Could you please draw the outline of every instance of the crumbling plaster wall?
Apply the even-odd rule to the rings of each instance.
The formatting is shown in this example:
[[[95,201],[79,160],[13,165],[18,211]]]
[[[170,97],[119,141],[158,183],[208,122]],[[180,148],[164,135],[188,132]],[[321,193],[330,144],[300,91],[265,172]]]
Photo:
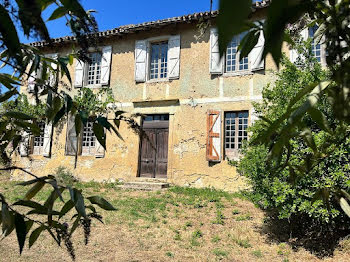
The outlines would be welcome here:
[[[112,45],[113,49],[111,69],[110,86],[117,101],[117,107],[130,113],[170,113],[168,164],[168,181],[177,185],[203,187],[213,187],[231,191],[235,191],[247,187],[246,180],[236,172],[236,167],[228,165],[226,159],[213,165],[206,160],[206,114],[208,109],[218,109],[223,111],[252,110],[251,102],[261,99],[261,89],[275,78],[273,72],[276,68],[270,56],[266,58],[266,70],[257,73],[238,76],[218,76],[209,74],[209,28],[202,38],[197,40],[194,36],[199,34],[195,25],[191,24],[184,24],[125,36],[112,38],[104,41],[101,45]],[[51,159],[40,156],[20,157],[14,157],[14,164],[24,167],[38,175],[46,175],[53,172],[59,166],[64,166],[71,170],[76,176],[83,180],[110,181],[120,180],[127,181],[135,181],[138,172],[139,136],[132,131],[125,122],[121,124],[120,131],[124,141],[112,134],[107,133],[107,150],[104,158],[99,158],[83,156],[78,157],[77,168],[74,168],[74,156],[65,156],[66,124],[64,121],[59,128],[55,128]],[[181,34],[180,78],[176,80],[153,83],[135,83],[134,74],[134,52],[135,40],[171,34]],[[170,106],[157,102],[139,106],[132,102],[170,100],[179,99],[178,103]],[[62,55],[69,52],[69,48],[65,47],[59,50]],[[74,84],[74,67],[69,67],[72,77]],[[74,87],[68,92],[73,95],[78,91]],[[14,176],[21,177],[25,176],[20,172],[15,172]],[[22,93],[27,91],[25,85],[22,89]],[[62,79],[63,82],[68,83],[67,79]],[[48,49],[46,53],[54,53]]]

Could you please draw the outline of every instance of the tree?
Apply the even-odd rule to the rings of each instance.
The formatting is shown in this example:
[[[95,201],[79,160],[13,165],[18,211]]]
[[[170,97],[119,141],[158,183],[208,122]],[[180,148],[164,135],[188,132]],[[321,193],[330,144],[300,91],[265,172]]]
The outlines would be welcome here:
[[[276,177],[279,171],[288,165],[288,176],[302,177],[307,176],[333,156],[335,147],[342,144],[347,140],[348,128],[350,121],[350,79],[349,75],[350,61],[350,31],[349,16],[350,6],[348,0],[309,0],[271,1],[266,12],[266,19],[262,22],[254,23],[249,19],[251,11],[251,0],[245,0],[233,1],[229,0],[221,0],[218,21],[220,53],[223,53],[228,43],[234,35],[244,31],[248,31],[240,46],[242,57],[246,56],[257,43],[260,32],[263,32],[265,39],[264,49],[262,59],[268,55],[272,56],[277,66],[280,66],[282,55],[282,44],[287,41],[291,45],[295,44],[288,30],[294,23],[299,30],[313,26],[317,24],[319,28],[315,34],[314,41],[325,43],[327,55],[326,61],[330,72],[329,80],[321,80],[317,79],[312,83],[301,86],[300,91],[289,98],[289,102],[285,113],[276,118],[264,119],[264,126],[256,137],[250,141],[254,145],[265,145],[269,152],[267,163],[274,162]],[[350,193],[336,185],[322,188],[320,194],[326,205],[330,198],[336,199],[344,212],[350,217]],[[310,145],[314,145],[311,152],[302,156],[299,162],[294,161],[288,153],[293,146],[292,142],[296,139]],[[310,116],[320,129],[331,139],[318,142],[314,141],[314,137],[307,134],[312,132],[311,127],[305,124],[306,115]],[[330,110],[337,124],[331,125],[326,116],[319,108],[322,99],[327,99]],[[280,157],[284,155],[288,156],[286,158]]]
[[[10,157],[20,143],[25,132],[35,135],[39,133],[38,121],[45,121],[55,126],[69,114],[75,116],[76,132],[78,137],[83,124],[89,119],[93,121],[93,130],[98,141],[105,148],[105,130],[113,131],[119,136],[119,120],[126,120],[120,111],[115,112],[115,119],[110,123],[105,114],[105,104],[94,103],[90,108],[84,103],[84,97],[89,96],[94,98],[93,94],[85,93],[74,100],[59,84],[61,79],[67,78],[71,85],[71,79],[67,65],[72,64],[74,58],[81,60],[90,61],[87,55],[88,47],[96,44],[97,25],[91,11],[85,11],[78,0],[18,0],[14,1],[2,0],[0,4],[0,61],[13,69],[14,75],[0,73],[0,84],[8,90],[0,95],[1,111],[0,116],[1,158],[6,170],[20,169],[34,178],[18,185],[30,187],[24,198],[14,203],[9,203],[4,195],[0,193],[0,201],[1,205],[0,220],[3,235],[8,237],[15,229],[21,254],[26,240],[29,235],[29,247],[33,245],[43,231],[47,231],[59,245],[63,241],[73,260],[75,256],[71,237],[78,225],[84,225],[86,244],[89,237],[91,219],[102,219],[95,207],[97,206],[106,210],[115,210],[113,206],[104,199],[98,196],[84,197],[82,192],[72,186],[60,185],[55,177],[51,175],[40,177],[18,167],[11,166]],[[18,35],[19,30],[23,31],[24,35],[28,37],[34,37],[45,41],[50,45],[52,41],[45,23],[42,17],[42,12],[49,6],[57,7],[50,16],[49,20],[65,18],[70,29],[80,50],[63,57],[51,58],[45,57],[39,49],[20,43]],[[23,84],[27,84],[32,76],[39,68],[43,74],[35,78],[34,94],[36,99],[36,106],[30,105],[24,96],[19,94],[18,87]],[[45,186],[51,187],[52,191],[47,200],[42,204],[34,200],[37,193]],[[72,224],[63,223],[61,219],[71,210],[75,210]],[[59,199],[64,204],[61,210],[56,210]],[[65,191],[69,192],[70,199],[66,200],[62,196]],[[31,209],[27,213],[23,213],[23,207]],[[42,219],[34,219],[32,215],[39,215]]]

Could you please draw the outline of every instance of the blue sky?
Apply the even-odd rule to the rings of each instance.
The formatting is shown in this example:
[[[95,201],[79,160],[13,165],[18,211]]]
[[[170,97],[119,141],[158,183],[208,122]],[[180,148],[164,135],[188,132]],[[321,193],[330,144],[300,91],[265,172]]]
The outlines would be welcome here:
[[[178,0],[174,1],[154,0],[131,0],[127,1],[113,0],[81,0],[81,3],[86,10],[93,9],[97,11],[95,14],[99,27],[101,31],[114,28],[122,25],[139,23],[161,19],[202,11],[209,11],[210,5],[210,0]],[[47,22],[51,38],[63,36],[70,34],[69,28],[65,27],[65,19],[61,19],[54,21]],[[54,9],[49,7],[44,14],[44,19],[48,18]],[[217,9],[218,5],[218,0],[213,0],[213,10]],[[34,40],[32,39],[27,39],[21,36],[21,41],[26,43]]]

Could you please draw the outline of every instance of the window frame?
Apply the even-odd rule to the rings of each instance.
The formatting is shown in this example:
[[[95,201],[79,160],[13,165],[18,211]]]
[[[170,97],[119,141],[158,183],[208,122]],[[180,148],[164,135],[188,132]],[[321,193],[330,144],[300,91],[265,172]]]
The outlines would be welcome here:
[[[96,137],[93,132],[93,122],[89,121],[86,124],[86,125],[83,125],[81,133],[80,146],[79,145],[80,151],[80,155],[83,156],[94,156],[96,153]],[[86,132],[89,132],[89,136],[87,137],[90,138],[90,140],[88,140],[84,141],[84,134],[86,134]],[[87,128],[87,127],[87,125],[92,125],[88,127],[91,130],[87,131],[84,129]],[[89,144],[88,146],[84,145],[84,142],[88,142]],[[93,142],[94,144],[92,147],[91,143]],[[91,137],[94,140],[92,141],[91,142]]]
[[[223,76],[230,76],[245,75],[249,75],[254,73],[251,70],[251,62],[249,58],[249,55],[246,57],[247,61],[248,68],[246,69],[241,70],[237,69],[233,71],[227,71],[227,58],[228,54],[227,51],[229,47],[228,45],[223,55],[222,64],[223,62]],[[239,38],[237,42],[237,49],[241,41],[245,34],[249,32],[243,32],[233,37],[229,44],[231,44],[234,39],[235,38]],[[240,66],[240,60],[239,61],[240,51],[237,50],[235,56],[236,56],[235,68],[239,68]]]
[[[98,54],[99,54],[101,59],[100,62],[100,77],[98,85],[96,82],[96,75],[95,78],[95,83],[91,84],[88,83],[89,79],[88,80],[89,74],[89,69],[90,63],[86,62],[84,64],[84,69],[83,83],[83,87],[90,88],[101,88],[102,86],[101,82],[102,76],[102,64],[103,54],[101,49],[96,49],[98,50],[89,51],[89,55]],[[95,74],[96,72],[96,63],[95,65]]]
[[[146,39],[146,45],[147,49],[146,54],[146,83],[168,82],[169,82],[169,76],[168,66],[169,60],[169,47],[168,45],[167,56],[167,77],[165,78],[150,79],[151,59],[151,50],[152,44],[154,44],[160,42],[167,42],[169,46],[169,40],[171,36],[172,35],[166,35],[164,36],[154,37]]]
[[[30,150],[31,151],[30,154],[36,156],[38,156],[43,155],[45,134],[46,123],[44,122],[39,122],[38,125],[40,132],[39,136],[36,136],[32,135]],[[40,145],[36,145],[36,139],[39,139]]]
[[[246,113],[248,117],[242,117],[243,121],[242,126],[243,126],[242,133],[243,131],[241,146],[243,142],[243,141],[248,139],[249,137],[248,132],[247,130],[250,124],[250,110],[228,110],[223,112],[223,139],[223,154],[224,158],[228,159],[232,159],[239,158],[241,155],[240,150],[241,152],[241,147],[239,147],[239,137],[240,139],[239,133],[240,129],[239,128],[240,123],[239,122],[240,117],[239,116],[240,113]],[[234,135],[234,148],[226,148],[226,144],[227,132],[232,132],[232,129],[228,130],[226,128],[226,120],[227,122],[226,114],[230,114],[228,113],[234,113],[236,114],[235,121],[234,126],[235,124]],[[229,139],[233,138],[230,135]],[[246,123],[244,123],[244,120],[246,120]],[[231,140],[229,143],[232,144]],[[244,130],[244,126],[246,126],[245,128]],[[245,136],[244,134],[245,131]]]

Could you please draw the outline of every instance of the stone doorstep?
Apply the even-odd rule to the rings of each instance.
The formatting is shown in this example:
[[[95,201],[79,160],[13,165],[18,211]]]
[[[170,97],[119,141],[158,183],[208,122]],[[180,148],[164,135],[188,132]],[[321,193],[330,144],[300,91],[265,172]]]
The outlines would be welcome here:
[[[169,183],[161,182],[149,182],[138,181],[134,182],[126,182],[122,185],[118,186],[124,189],[145,190],[143,191],[153,191],[166,189],[169,187]]]

